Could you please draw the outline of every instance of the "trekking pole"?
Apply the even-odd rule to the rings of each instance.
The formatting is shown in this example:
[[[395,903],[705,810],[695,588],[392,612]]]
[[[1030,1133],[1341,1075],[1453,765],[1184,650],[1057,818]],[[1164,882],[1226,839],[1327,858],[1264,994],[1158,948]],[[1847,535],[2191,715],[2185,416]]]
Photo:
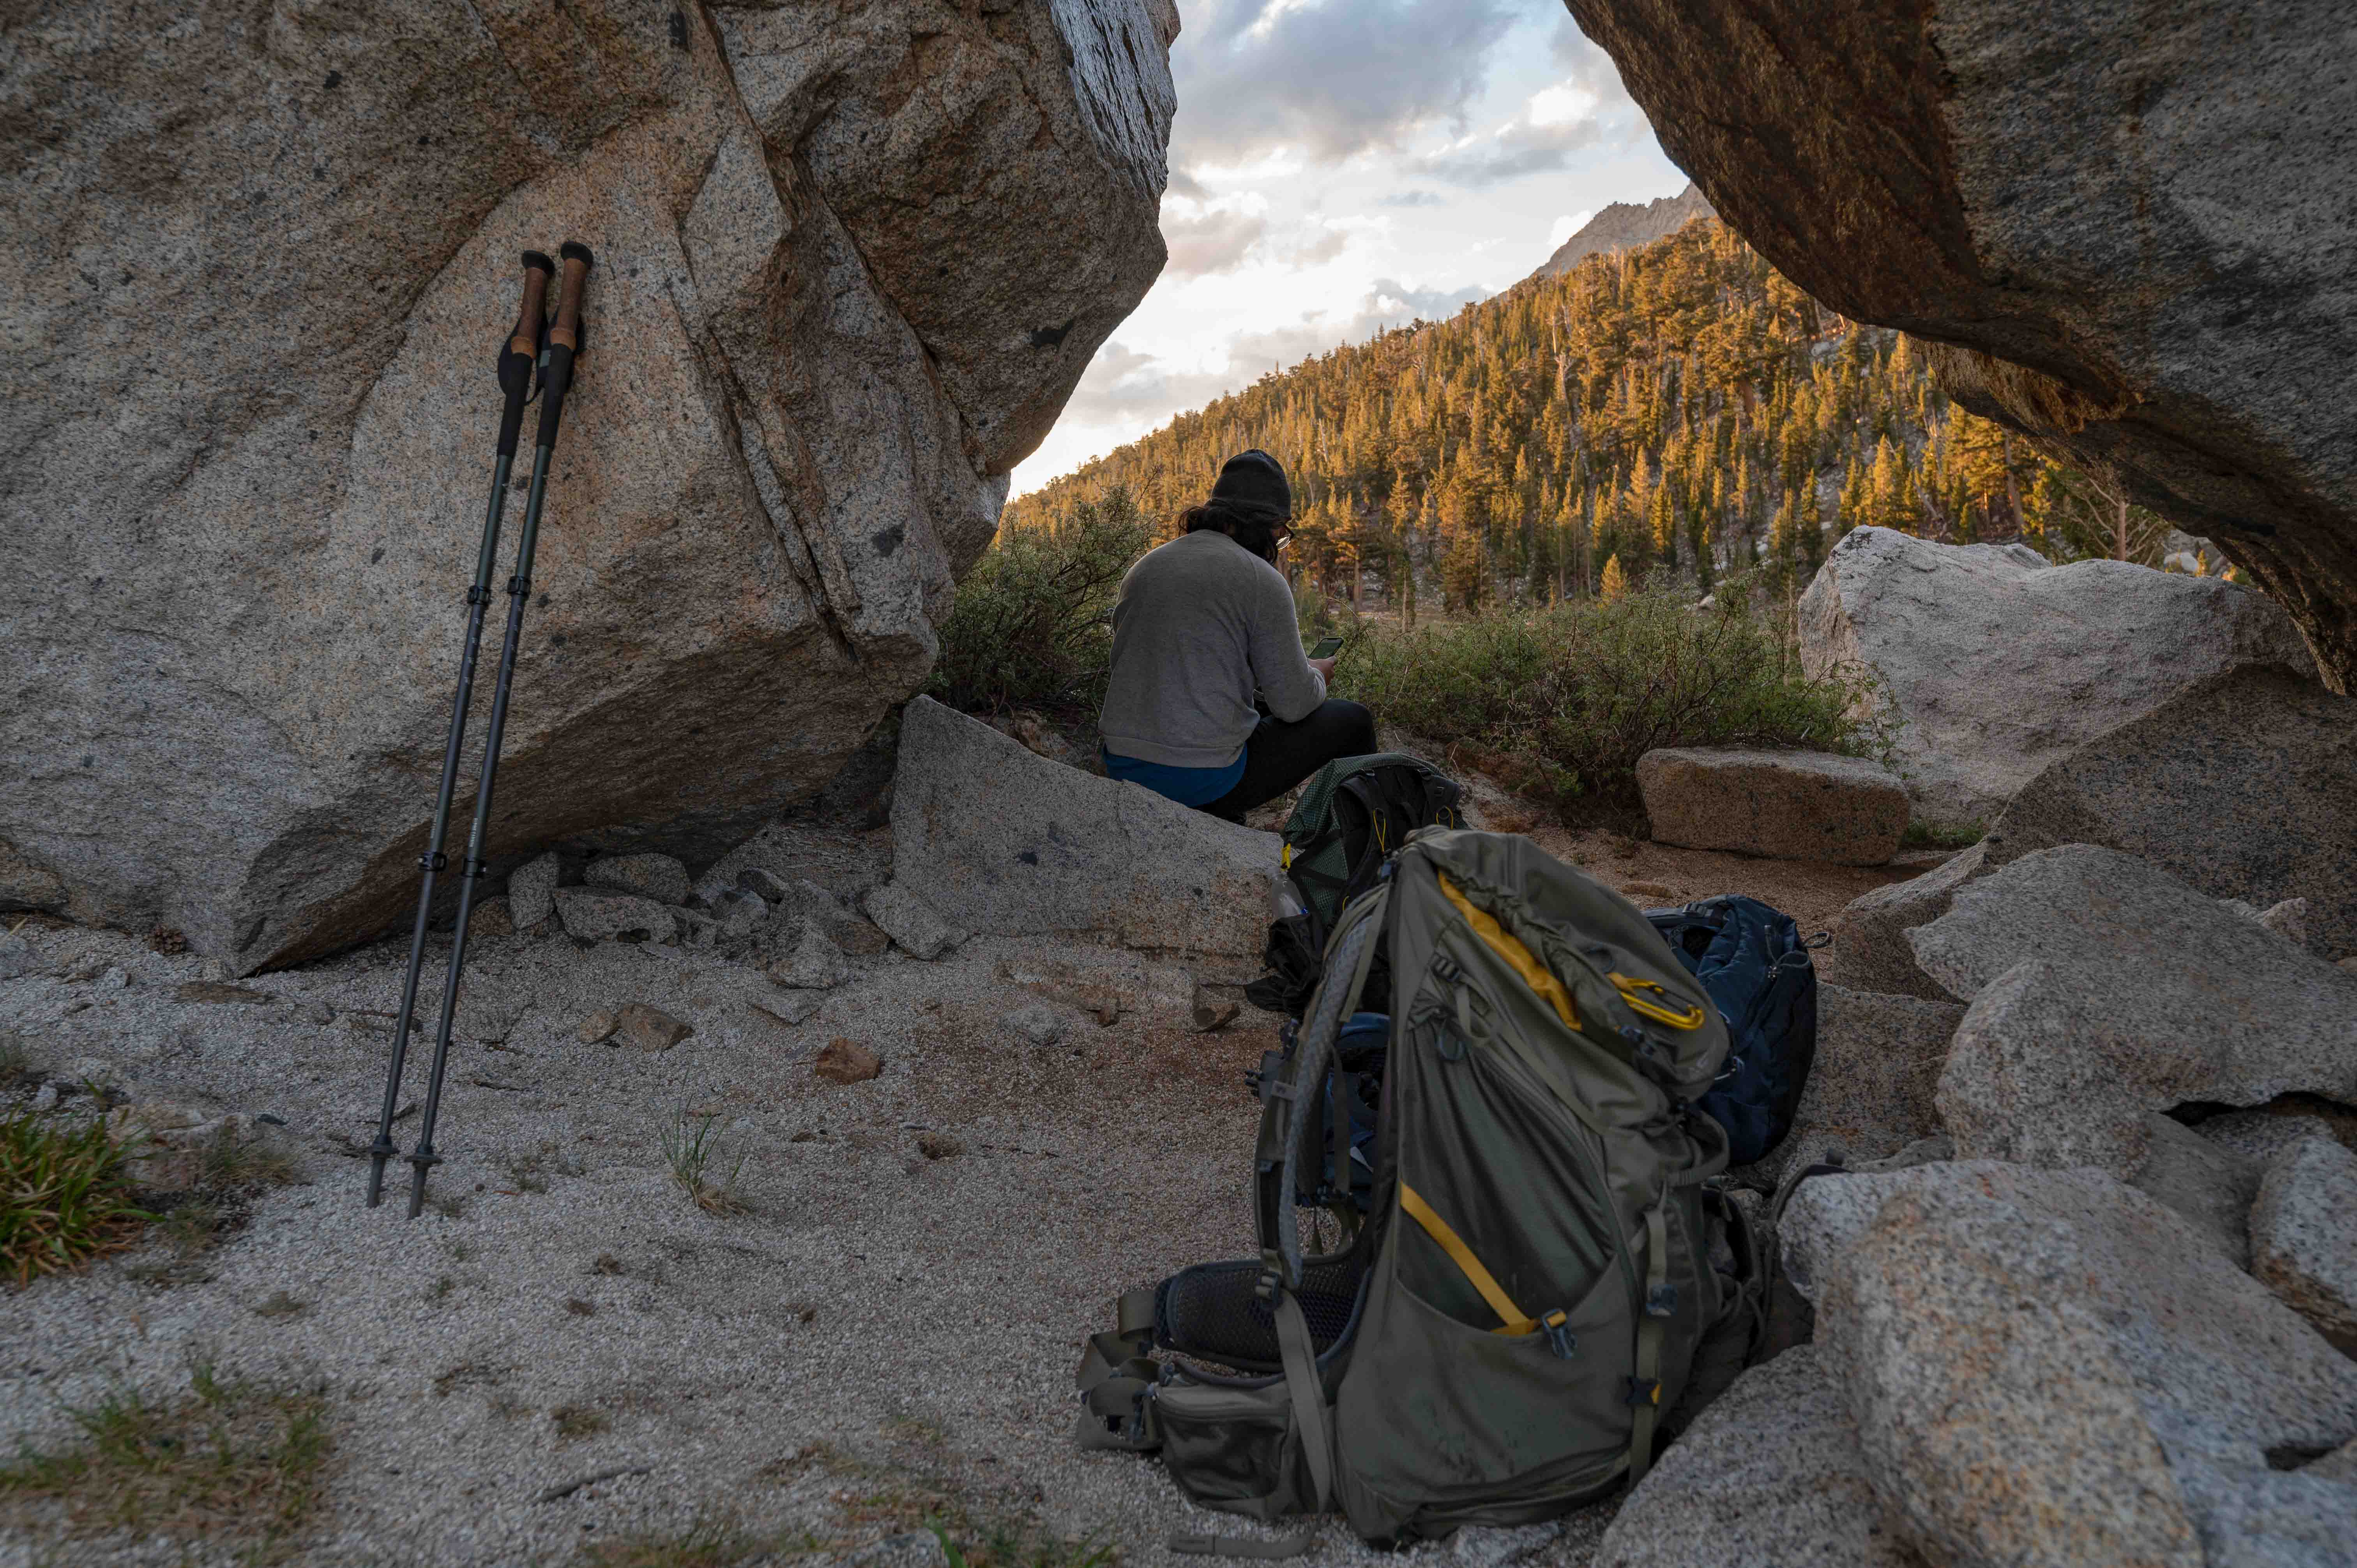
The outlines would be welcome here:
[[[436,873],[447,865],[444,845],[471,700],[471,692],[513,457],[545,328],[544,304],[546,285],[558,268],[546,255],[533,250],[523,253],[524,285],[519,317],[498,356],[497,372],[504,401],[495,466],[473,584],[468,595],[468,615],[457,686],[427,848],[421,857],[421,886],[378,1133],[371,1149],[366,1203],[371,1208],[380,1205],[385,1163],[395,1151],[391,1134],[403,1078]]]
[[[531,575],[552,456],[581,337],[581,305],[593,254],[585,244],[568,241],[561,249],[563,271],[559,305],[546,336],[546,358],[533,470],[514,572],[507,586],[510,604],[469,841],[461,871],[461,886],[450,961],[442,997],[427,1091],[416,1146],[407,1158],[414,1169],[407,1217],[414,1219],[421,1212],[429,1169],[440,1160],[432,1148],[468,940],[468,927],[474,894],[485,872],[486,841],[523,614],[531,591]]]

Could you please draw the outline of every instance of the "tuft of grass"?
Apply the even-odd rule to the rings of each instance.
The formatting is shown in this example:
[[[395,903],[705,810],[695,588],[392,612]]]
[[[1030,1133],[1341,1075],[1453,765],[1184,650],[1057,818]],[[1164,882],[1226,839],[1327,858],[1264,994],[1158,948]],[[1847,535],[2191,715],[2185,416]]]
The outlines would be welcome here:
[[[1880,737],[1850,712],[1857,689],[1843,680],[1809,680],[1770,623],[1749,611],[1738,597],[1709,609],[1696,609],[1674,593],[1652,592],[1428,625],[1408,633],[1376,631],[1356,638],[1342,650],[1335,683],[1339,693],[1370,704],[1383,721],[1444,744],[1512,789],[1540,799],[1624,809],[1636,806],[1635,763],[1648,750],[1674,746],[1758,746],[1852,752],[1871,750]]]
[[[60,1507],[70,1533],[242,1537],[256,1545],[253,1557],[269,1562],[285,1554],[319,1498],[332,1446],[320,1392],[278,1391],[221,1381],[208,1366],[193,1369],[187,1397],[153,1404],[135,1390],[123,1389],[70,1414],[81,1435],[78,1444],[49,1453],[24,1445],[14,1463],[0,1468],[0,1497],[22,1513],[27,1504],[44,1499]]]
[[[292,1160],[264,1135],[240,1138],[231,1127],[224,1125],[202,1152],[199,1181],[202,1188],[219,1191],[249,1190],[264,1187],[292,1185],[299,1176]]]
[[[502,1156],[498,1162],[519,1191],[534,1194],[546,1193],[551,1176],[578,1177],[587,1168],[579,1160],[568,1157],[554,1141],[544,1141],[533,1150]]]
[[[683,1531],[632,1531],[585,1547],[578,1561],[595,1568],[733,1568],[771,1559],[782,1543],[749,1532],[734,1520],[721,1517],[699,1520]]]
[[[0,1270],[22,1288],[40,1274],[68,1270],[129,1244],[143,1225],[156,1217],[134,1204],[136,1184],[125,1150],[114,1144],[99,1120],[72,1122],[26,1112],[0,1118]]]
[[[704,1210],[719,1215],[744,1212],[748,1206],[736,1195],[735,1185],[745,1158],[740,1154],[726,1176],[716,1183],[705,1176],[721,1152],[715,1129],[716,1117],[682,1112],[675,1124],[664,1130],[662,1139],[662,1152],[675,1181]]]
[[[1985,825],[1976,821],[1959,827],[1941,827],[1918,820],[1912,820],[1901,838],[1902,849],[1964,849],[1979,842],[1986,834]]]
[[[611,1429],[610,1417],[593,1407],[577,1404],[565,1404],[551,1411],[552,1424],[559,1439],[567,1442],[600,1434]]]
[[[929,693],[963,710],[996,713],[1018,706],[1038,708],[1055,717],[1092,719],[1103,700],[1111,655],[1110,614],[1122,576],[1151,542],[1151,529],[1126,491],[1116,488],[1100,499],[1077,503],[1051,526],[1006,530],[957,586],[950,618],[940,628],[941,651],[927,687]]]

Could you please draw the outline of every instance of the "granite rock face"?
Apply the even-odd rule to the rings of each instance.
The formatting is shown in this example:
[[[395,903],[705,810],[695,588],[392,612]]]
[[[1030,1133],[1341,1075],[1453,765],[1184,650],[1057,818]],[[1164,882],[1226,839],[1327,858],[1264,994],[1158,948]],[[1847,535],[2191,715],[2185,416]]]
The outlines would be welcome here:
[[[1674,844],[1769,857],[1870,866],[1886,863],[1897,853],[1910,820],[1906,788],[1889,770],[1869,759],[1822,753],[1697,747],[1656,749],[1640,757],[1636,775],[1654,840]]]
[[[2250,1217],[2253,1273],[2338,1344],[2357,1350],[2357,1155],[2328,1138],[2309,1138],[2284,1152],[2266,1167]]]
[[[1263,948],[1280,845],[1276,835],[1222,822],[1135,785],[1096,776],[1043,758],[991,727],[922,696],[904,709],[892,821],[895,881],[923,889],[939,916],[967,929],[999,934],[1091,933],[1134,947],[1252,959]]]
[[[2205,680],[2051,763],[2017,794],[1986,836],[1986,864],[1991,870],[2040,849],[2074,843],[2104,845],[2138,856],[2206,893],[2252,904],[2280,930],[2298,923],[2299,938],[2319,956],[2335,960],[2357,952],[2357,702],[2278,669],[2242,669]],[[2276,908],[2295,898],[2306,900],[2305,911]]]
[[[0,220],[12,338],[0,363],[0,451],[11,480],[0,614],[22,654],[0,681],[0,750],[14,765],[0,819],[14,897],[135,929],[167,924],[239,972],[296,961],[398,924],[410,907],[445,735],[500,406],[492,360],[517,309],[520,251],[579,238],[595,250],[585,348],[551,481],[490,849],[505,865],[549,841],[705,861],[824,783],[928,670],[955,578],[992,537],[1011,467],[1038,443],[1093,352],[1157,276],[1176,14],[1166,0],[1077,0],[984,10],[935,0],[853,0],[830,9],[572,4],[561,12],[403,0],[309,22],[262,12],[193,10],[166,38],[90,0],[6,21]]]
[[[2332,1563],[2357,1486],[2270,1468],[2269,1450],[2330,1451],[2357,1434],[2357,1367],[2169,1209],[2097,1171],[2039,1171],[1986,1161],[1809,1181],[1796,1192],[1781,1233],[1788,1271],[1817,1306],[1818,1344],[1841,1365],[1873,1489],[1929,1560],[1970,1564]]]
[[[2037,852],[1964,888],[1946,916],[1909,934],[1923,969],[1971,1005],[1956,1032],[1935,1098],[1960,1155],[2050,1165],[2093,1165],[2128,1179],[2140,1168],[2150,1142],[2144,1114],[2197,1101],[2253,1107],[2295,1090],[2346,1101],[2357,1096],[2357,977],[2318,960],[2148,864],[2108,849],[2079,845]]]
[[[1981,872],[1986,854],[1986,843],[1974,844],[1919,876],[1871,890],[1850,902],[1833,921],[1835,969],[1842,983],[1855,990],[1910,995],[1943,1001],[1953,1000],[1948,991],[1921,970],[1905,933],[1946,913],[1957,890]]]
[[[2336,691],[2357,680],[2357,453],[2337,403],[2313,389],[2338,384],[2357,349],[2344,185],[2357,151],[2341,6],[2330,0],[2251,5],[2211,0],[2158,12],[2065,0],[1954,0],[1933,6],[1707,0],[1569,0],[1581,30],[1609,51],[1672,160],[1688,172],[1719,214],[1799,285],[1847,317],[1904,329],[1933,343],[1935,371],[1950,394],[2082,464],[2120,470],[2135,498],[2215,541],[2298,621]]]
[[[2105,730],[2153,710],[2197,680],[2252,662],[2312,674],[2314,665],[2289,619],[2268,597],[2216,579],[2187,577],[2104,560],[2055,567],[2023,544],[1947,546],[1880,528],[1859,528],[1837,543],[1800,602],[1802,658],[1809,673],[1867,672],[1875,679],[1866,707],[1895,727],[1894,756],[1920,819],[1943,829],[1989,824],[2039,772]]]
[[[1705,1412],[1622,1504],[1592,1559],[1594,1568],[1756,1568],[1761,1564],[1807,1563],[1825,1568],[1920,1568],[1922,1560],[1886,1521],[1869,1479],[1837,1363],[1821,1347],[1803,1344],[1749,1371]]]

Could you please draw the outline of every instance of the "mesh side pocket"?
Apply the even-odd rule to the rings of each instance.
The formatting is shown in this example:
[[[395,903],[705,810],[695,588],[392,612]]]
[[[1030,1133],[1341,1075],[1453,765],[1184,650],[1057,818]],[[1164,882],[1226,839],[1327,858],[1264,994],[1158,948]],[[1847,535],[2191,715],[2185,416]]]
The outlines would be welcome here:
[[[1157,1294],[1156,1340],[1157,1346],[1247,1370],[1277,1371],[1282,1364],[1271,1306],[1255,1294],[1263,1266],[1255,1260],[1192,1266],[1165,1281]],[[1308,1262],[1298,1298],[1316,1348],[1322,1356],[1349,1327],[1365,1266],[1358,1248],[1340,1257]]]

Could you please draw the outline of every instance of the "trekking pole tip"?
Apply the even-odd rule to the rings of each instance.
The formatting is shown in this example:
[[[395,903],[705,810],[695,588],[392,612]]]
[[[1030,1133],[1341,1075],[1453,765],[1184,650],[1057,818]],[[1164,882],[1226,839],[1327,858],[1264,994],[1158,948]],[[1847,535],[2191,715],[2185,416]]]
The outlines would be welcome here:
[[[586,268],[594,264],[594,255],[588,247],[580,242],[568,240],[561,246],[560,254],[566,261],[578,261]]]
[[[536,250],[525,250],[522,255],[522,263],[527,270],[535,270],[554,275],[559,269],[557,263],[543,252]]]

